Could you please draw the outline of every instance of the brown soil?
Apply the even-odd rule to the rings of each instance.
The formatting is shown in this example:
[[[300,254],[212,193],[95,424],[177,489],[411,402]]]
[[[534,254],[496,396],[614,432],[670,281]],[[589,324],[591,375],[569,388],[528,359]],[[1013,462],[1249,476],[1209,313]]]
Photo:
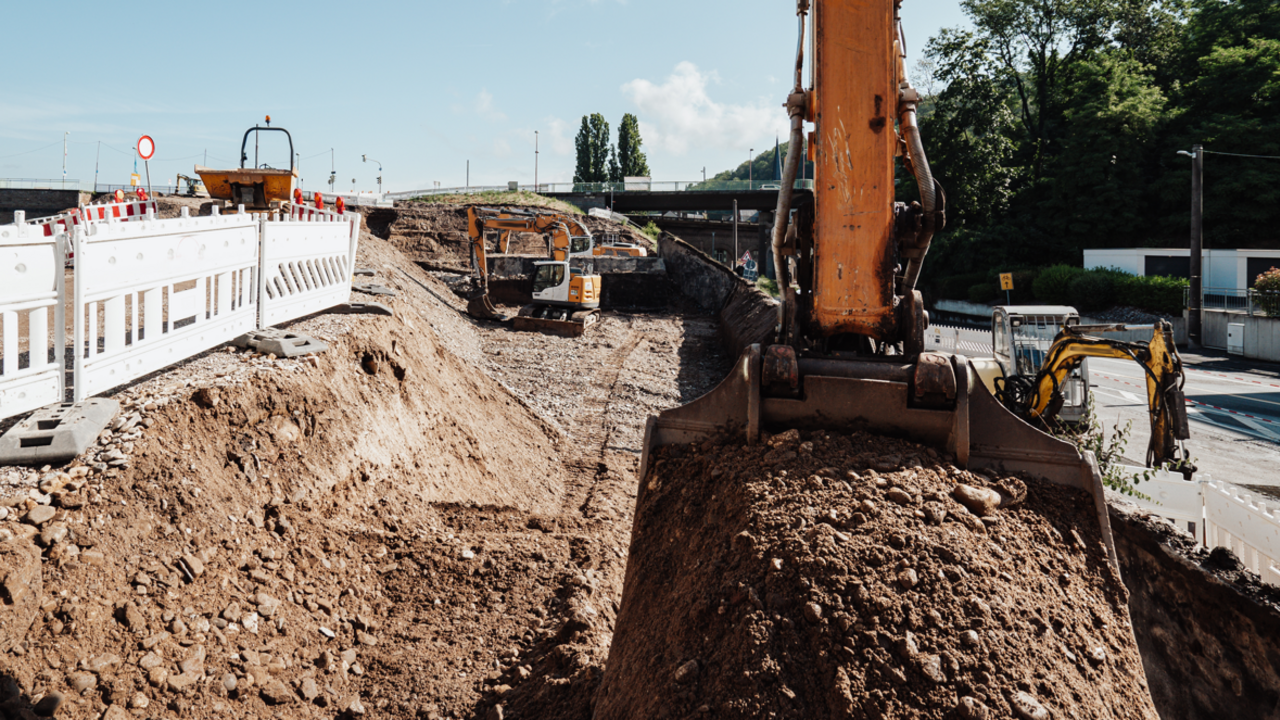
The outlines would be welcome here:
[[[43,573],[24,576],[40,595],[39,607],[0,604],[0,695],[0,716],[22,717],[61,701],[56,717],[333,717],[343,714],[398,718],[482,717],[503,712],[509,717],[589,717],[620,595],[644,417],[706,392],[725,371],[713,320],[679,307],[644,315],[608,312],[587,337],[573,341],[476,323],[462,313],[462,302],[390,244],[365,233],[356,266],[371,267],[398,296],[374,298],[393,307],[396,317],[316,315],[292,326],[329,343],[329,351],[313,359],[287,360],[219,350],[118,391],[127,421],[60,474],[0,468],[0,546],[22,550],[0,554],[0,582],[38,553]]]
[[[772,438],[770,446],[746,447],[731,443],[661,453],[640,494],[621,608],[595,718],[734,717],[1001,718],[1006,717],[1155,718],[1127,610],[1127,595],[1104,555],[1091,501],[1080,492],[1028,479],[983,476],[956,470],[931,451],[906,442],[865,435],[801,435],[793,431]],[[951,496],[959,484],[998,490],[1004,506],[980,520]]]
[[[366,209],[365,220],[368,230],[375,236],[388,240],[412,261],[464,270],[469,267],[470,255],[467,231],[467,204],[397,202],[395,209]],[[590,216],[577,216],[597,238],[616,235],[619,241],[641,244],[655,253],[652,241],[633,227]],[[516,233],[510,248],[510,254],[543,256],[547,254],[547,242],[540,234]]]

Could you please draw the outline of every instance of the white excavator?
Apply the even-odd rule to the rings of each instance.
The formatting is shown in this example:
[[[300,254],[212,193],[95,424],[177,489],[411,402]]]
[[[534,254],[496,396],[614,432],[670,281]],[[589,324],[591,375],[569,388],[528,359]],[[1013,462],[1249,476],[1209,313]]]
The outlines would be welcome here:
[[[472,287],[468,299],[467,313],[475,318],[503,322],[510,319],[515,330],[531,330],[572,337],[580,336],[599,319],[601,278],[588,267],[575,266],[569,259],[584,246],[590,251],[590,235],[573,234],[562,216],[536,213],[514,213],[483,208],[468,207],[468,229],[472,270]],[[486,230],[530,232],[543,232],[552,236],[550,247],[552,259],[535,262],[531,302],[520,309],[515,317],[509,318],[495,308],[489,295]],[[501,236],[499,249],[505,250],[510,236]]]

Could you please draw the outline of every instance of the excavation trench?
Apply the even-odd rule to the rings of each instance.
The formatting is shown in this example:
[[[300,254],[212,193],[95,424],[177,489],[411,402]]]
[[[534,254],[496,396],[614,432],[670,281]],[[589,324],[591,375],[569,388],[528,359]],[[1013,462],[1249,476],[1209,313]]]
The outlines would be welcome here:
[[[710,391],[743,345],[767,339],[777,313],[770,300],[673,237],[660,242],[665,276],[634,281],[587,336],[576,340],[520,333],[465,317],[461,298],[415,263],[457,264],[459,208],[370,214],[357,266],[374,269],[395,317],[317,316],[293,327],[329,342],[330,350],[312,360],[287,360],[218,351],[116,393],[135,424],[105,436],[68,477],[0,468],[0,581],[6,581],[0,616],[0,714],[18,715],[60,696],[59,718],[141,715],[197,717],[582,718],[720,710],[718,703],[808,717],[903,707],[909,696],[889,669],[898,657],[908,680],[932,675],[931,657],[978,663],[969,645],[952,646],[928,611],[950,618],[950,610],[883,589],[861,600],[847,568],[813,549],[841,542],[809,513],[869,500],[886,512],[888,485],[835,484],[820,467],[799,467],[801,448],[748,449],[723,445],[668,460],[665,472],[687,467],[688,484],[645,489],[637,518],[637,463],[647,417]],[[1276,597],[1224,560],[1198,556],[1161,524],[1114,519],[1136,644],[1162,718],[1269,717],[1279,701]],[[1063,585],[1056,576],[1070,572],[1090,599],[1041,612],[1044,626],[1106,644],[1109,659],[1061,669],[1018,603],[987,604],[1008,635],[1035,646],[1014,675],[987,666],[964,681],[945,663],[946,684],[923,691],[947,718],[962,696],[1005,710],[1016,692],[1029,692],[1051,707],[1104,707],[1121,689],[1138,687],[1133,641],[1123,641],[1123,590],[1108,581],[1095,556],[1071,544],[1068,519],[1046,513],[1063,500],[1051,494],[1028,500],[1027,537],[996,554],[978,542],[966,551],[966,566],[991,583]],[[925,541],[929,558],[944,557],[945,530],[911,515],[879,528],[873,519],[835,532],[868,537],[884,572],[949,570],[944,560],[896,568],[900,555]],[[955,477],[927,453],[909,475],[883,469],[921,507]],[[871,639],[833,643],[841,609],[851,620],[864,603],[889,598]],[[724,618],[751,618],[746,625],[764,644],[735,639],[716,651],[699,636]],[[875,674],[859,675],[855,664],[820,656],[838,646],[879,660]],[[816,475],[820,484],[770,485],[761,468]],[[33,525],[36,485],[47,487],[55,517]],[[875,461],[847,435],[817,448]],[[644,574],[652,590],[623,596],[624,574]],[[747,687],[714,680],[746,671],[763,673]],[[668,632],[690,618],[700,622],[686,637]],[[1110,678],[1112,691],[1086,688],[1088,678]],[[823,607],[818,623],[804,615],[813,601]],[[100,461],[115,450],[127,460],[110,466]],[[750,542],[735,539],[759,517]],[[1076,692],[1094,703],[1060,703]],[[774,556],[784,560],[782,573],[769,574]]]

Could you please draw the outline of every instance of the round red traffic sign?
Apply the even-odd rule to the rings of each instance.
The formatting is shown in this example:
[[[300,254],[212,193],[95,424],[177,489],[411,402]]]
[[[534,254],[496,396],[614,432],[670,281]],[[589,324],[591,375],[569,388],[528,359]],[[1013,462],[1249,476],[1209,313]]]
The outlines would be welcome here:
[[[144,135],[139,140],[137,144],[137,149],[140,157],[145,160],[149,160],[154,155],[155,149],[155,143],[151,137]]]

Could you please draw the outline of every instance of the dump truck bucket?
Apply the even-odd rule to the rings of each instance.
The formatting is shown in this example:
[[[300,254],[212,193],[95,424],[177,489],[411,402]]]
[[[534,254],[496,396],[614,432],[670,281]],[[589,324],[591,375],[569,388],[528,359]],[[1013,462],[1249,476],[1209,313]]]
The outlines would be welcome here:
[[[548,317],[546,313],[540,312],[544,307],[531,305],[523,308],[513,320],[512,328],[519,331],[532,331],[567,337],[578,337],[583,335],[587,329],[598,321],[599,310],[590,310],[575,312],[563,319],[556,317]]]
[[[200,177],[212,199],[230,200],[234,204],[244,204],[247,208],[266,209],[270,203],[290,200],[296,171],[271,169],[243,169],[219,170],[196,165],[195,171]]]
[[[799,392],[774,394],[767,389],[778,373],[766,380],[766,358],[759,345],[752,345],[742,354],[728,377],[712,391],[688,404],[668,410],[647,420],[639,477],[645,478],[653,451],[663,446],[691,444],[731,432],[754,444],[762,432],[789,429],[861,430],[913,440],[954,456],[957,467],[973,470],[988,468],[1011,472],[1023,471],[1054,483],[1082,489],[1091,496],[1110,561],[1118,569],[1100,473],[1094,456],[1038,430],[1009,412],[987,391],[967,357],[938,353],[922,353],[916,363],[837,360],[798,360],[794,385]]]
[[[468,297],[467,314],[476,319],[501,321],[505,321],[508,317],[498,312],[492,303],[487,291],[483,291]]]

